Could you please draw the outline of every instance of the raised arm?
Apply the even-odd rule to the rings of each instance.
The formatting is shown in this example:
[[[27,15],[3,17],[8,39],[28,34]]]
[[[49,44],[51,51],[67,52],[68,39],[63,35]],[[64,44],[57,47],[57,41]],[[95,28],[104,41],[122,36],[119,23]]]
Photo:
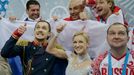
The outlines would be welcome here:
[[[54,35],[51,40],[50,40],[46,50],[48,53],[52,54],[57,57],[65,59],[67,58],[66,51],[65,53],[64,49],[60,48],[57,48],[56,45],[56,39],[61,31],[64,29],[65,25],[61,25],[57,27],[57,30],[58,34]]]
[[[14,31],[12,35],[6,42],[4,46],[1,51],[1,55],[6,58],[13,57],[18,56],[16,55],[21,55],[23,47],[18,45],[16,45],[16,44],[18,40],[20,36],[21,38],[21,36],[26,30],[26,26],[24,25],[22,26],[21,26],[16,30]]]

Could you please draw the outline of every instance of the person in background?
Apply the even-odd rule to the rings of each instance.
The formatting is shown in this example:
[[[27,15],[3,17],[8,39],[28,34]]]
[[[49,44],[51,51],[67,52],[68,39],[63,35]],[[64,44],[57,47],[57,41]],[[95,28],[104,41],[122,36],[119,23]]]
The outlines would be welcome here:
[[[2,57],[1,56],[0,54],[0,75],[12,75],[12,72],[10,67],[7,61],[8,60]]]
[[[134,67],[133,69],[134,63],[133,65],[134,61],[134,51],[129,49],[128,50],[127,43],[129,39],[128,32],[129,32],[127,26],[123,25],[125,24],[117,23],[115,23],[111,25],[110,26],[107,31],[107,38],[108,44],[109,44],[111,49],[105,52],[99,56],[95,59],[92,65],[93,69],[93,75],[133,75],[134,73]]]
[[[89,4],[89,7],[91,7],[95,10],[93,11],[97,14],[95,16],[98,21],[103,23],[107,23],[108,20],[112,14],[115,14],[116,16],[121,15],[119,18],[115,17],[114,19],[109,19],[111,20],[115,20],[115,22],[125,23],[123,24],[127,25],[128,25],[128,24],[125,19],[122,11],[118,6],[115,6],[114,0],[95,0],[97,1],[93,0],[87,0],[86,2],[88,6]],[[119,19],[120,17],[120,21]]]
[[[26,4],[26,9],[27,17],[23,20],[26,21],[32,21],[33,22],[41,20],[40,11],[40,3],[36,0],[28,0]],[[10,15],[9,20],[12,21],[16,20],[16,16],[11,16]]]
[[[64,20],[69,21],[73,21],[83,19],[79,16],[81,15],[86,16],[85,19],[88,19],[90,17],[86,15],[88,14],[85,12],[85,0],[70,0],[68,10],[69,8],[69,11],[70,17],[64,19]]]

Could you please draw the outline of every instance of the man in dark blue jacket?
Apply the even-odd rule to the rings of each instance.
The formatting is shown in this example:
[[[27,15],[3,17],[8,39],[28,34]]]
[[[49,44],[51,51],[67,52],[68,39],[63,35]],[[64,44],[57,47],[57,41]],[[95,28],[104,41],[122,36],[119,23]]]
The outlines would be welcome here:
[[[29,21],[33,22],[41,20],[40,13],[40,5],[38,1],[34,0],[29,0],[26,5],[26,12],[28,16],[26,16],[28,17],[23,20],[25,21]],[[65,71],[67,64],[67,60],[63,60],[63,59],[56,58],[56,59],[53,71],[54,71],[54,75],[65,75]],[[14,67],[10,67],[13,69],[12,70],[16,69],[20,68],[21,66],[22,65],[16,62],[19,62],[19,57],[15,58],[12,58],[11,62],[9,63],[13,62],[11,63],[14,63],[14,65],[12,64],[10,65]],[[16,70],[15,71],[15,72],[13,70],[13,74],[14,73],[16,74],[14,75],[18,75],[16,72]],[[17,72],[19,72],[18,70]]]
[[[34,0],[28,0],[26,4],[26,8],[27,18],[24,19],[24,21],[28,21],[33,22],[41,20],[40,19],[40,3],[38,1]],[[18,56],[11,58],[8,60],[12,70],[13,74],[14,75],[22,75],[22,64],[20,60],[20,57]],[[11,16],[10,18],[9,16],[10,21],[12,21],[16,20],[16,17],[15,16]]]
[[[35,26],[34,31],[34,35],[35,37],[33,41],[32,42],[28,42],[27,45],[23,46],[19,45],[16,45],[16,44],[18,40],[21,36],[26,30],[26,25],[24,25],[20,26],[17,30],[13,32],[12,36],[7,41],[2,49],[1,54],[3,57],[8,58],[14,57],[16,56],[20,56],[22,62],[24,67],[23,72],[24,70],[26,71],[25,74],[30,75],[53,75],[53,69],[55,61],[55,57],[52,55],[48,53],[42,48],[46,48],[48,42],[47,41],[48,37],[49,39],[50,30],[51,32],[50,24],[47,22],[43,20],[39,21],[38,21]]]

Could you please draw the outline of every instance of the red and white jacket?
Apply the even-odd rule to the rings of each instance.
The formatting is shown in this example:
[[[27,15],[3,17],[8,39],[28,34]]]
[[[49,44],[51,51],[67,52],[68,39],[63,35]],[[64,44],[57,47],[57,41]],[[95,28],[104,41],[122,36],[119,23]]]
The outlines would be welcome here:
[[[123,24],[128,25],[128,24],[125,19],[122,11],[118,6],[114,6],[114,9],[111,15],[105,20],[101,17],[99,16],[95,13],[95,18],[96,16],[97,21],[99,21],[103,23],[109,24],[110,25],[116,22],[122,23]],[[95,5],[95,0],[88,0],[88,5],[91,7]]]
[[[104,52],[106,53],[100,55],[99,57],[98,55],[98,59],[97,57],[93,62],[92,66],[93,70],[93,75],[108,75],[108,64],[109,66],[108,59],[108,51]],[[121,75],[122,73],[122,66],[123,66],[126,54],[126,52],[121,58],[117,58],[112,55],[111,59],[112,63],[112,67],[113,71],[112,70],[113,75]],[[130,54],[128,60],[126,71],[126,75],[134,75],[134,51],[132,50],[130,50]]]

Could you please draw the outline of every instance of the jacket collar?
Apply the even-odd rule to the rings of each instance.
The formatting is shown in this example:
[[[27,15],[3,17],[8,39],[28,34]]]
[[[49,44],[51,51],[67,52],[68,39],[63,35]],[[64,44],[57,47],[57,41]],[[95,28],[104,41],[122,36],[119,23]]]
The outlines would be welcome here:
[[[32,43],[34,44],[32,45],[38,46],[42,46],[46,48],[48,44],[49,43],[45,41],[41,43],[37,40],[35,39]]]

